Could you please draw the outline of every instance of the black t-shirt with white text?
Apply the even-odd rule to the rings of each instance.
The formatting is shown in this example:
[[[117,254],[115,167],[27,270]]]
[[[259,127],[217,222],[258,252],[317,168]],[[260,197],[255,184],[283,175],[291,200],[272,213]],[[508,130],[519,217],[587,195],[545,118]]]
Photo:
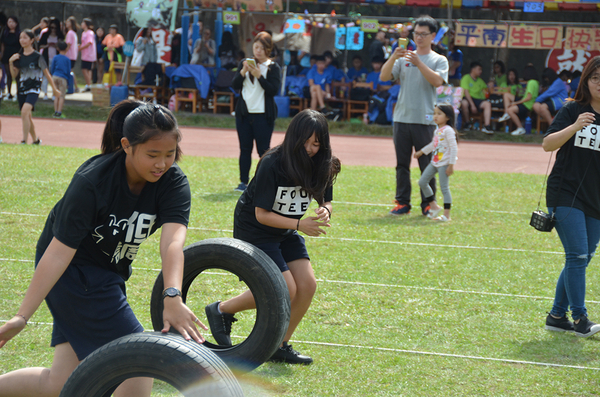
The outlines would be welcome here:
[[[18,88],[18,93],[22,95],[33,93],[39,94],[41,87],[44,69],[48,68],[45,60],[39,52],[35,51],[28,55],[21,54],[19,61],[20,78]]]
[[[560,109],[548,130],[547,135],[560,131],[575,123],[581,113],[590,112],[594,113],[596,118],[594,123],[578,131],[558,150],[555,163],[548,179],[548,184],[546,196],[547,205],[550,209],[556,206],[574,207],[582,211],[589,216],[600,220],[600,141],[599,137],[600,127],[600,116],[590,105],[582,106],[574,101],[569,101]]]
[[[176,163],[155,183],[147,182],[139,195],[133,195],[127,182],[124,151],[112,154],[94,156],[84,163],[76,172],[62,199],[57,203],[50,213],[37,245],[38,256],[44,253],[53,237],[69,247],[77,250],[71,264],[92,265],[106,268],[117,273],[126,281],[131,275],[131,264],[137,254],[140,244],[165,223],[188,224],[191,204],[191,194],[187,178]]]
[[[235,212],[234,221],[234,237],[255,244],[283,241],[293,230],[276,228],[264,225],[258,222],[255,215],[255,207],[261,208],[289,218],[301,219],[309,208],[312,198],[302,187],[298,186],[283,175],[280,154],[275,151],[264,156],[259,163],[255,175],[238,201]],[[332,188],[330,187],[326,190],[324,201],[328,202],[332,200]]]

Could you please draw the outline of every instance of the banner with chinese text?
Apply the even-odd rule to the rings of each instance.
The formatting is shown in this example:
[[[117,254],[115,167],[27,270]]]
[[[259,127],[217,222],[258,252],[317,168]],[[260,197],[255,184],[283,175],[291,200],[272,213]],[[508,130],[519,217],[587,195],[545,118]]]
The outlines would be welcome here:
[[[554,49],[563,48],[563,26],[514,25],[510,26],[502,24],[485,24],[457,23],[456,28],[455,44],[459,46],[476,47],[499,48],[505,47],[519,49]],[[586,28],[567,28],[567,32],[564,47],[571,49],[585,49],[589,50],[600,49],[600,29]]]
[[[457,23],[456,26],[455,45],[459,46],[478,47],[499,48],[506,47],[508,36],[508,25],[485,24],[467,23]]]

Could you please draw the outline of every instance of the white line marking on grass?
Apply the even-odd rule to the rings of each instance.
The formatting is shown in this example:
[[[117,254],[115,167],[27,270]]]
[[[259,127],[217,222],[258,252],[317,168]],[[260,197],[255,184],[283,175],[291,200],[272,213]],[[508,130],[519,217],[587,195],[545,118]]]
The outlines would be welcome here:
[[[27,325],[45,325],[43,326],[49,325],[53,325],[53,323],[39,322],[35,322],[29,321],[28,320]],[[6,320],[0,319],[0,323],[6,323],[10,320]]]
[[[431,287],[425,287],[404,285],[400,285],[376,283],[357,282],[349,281],[332,280],[322,279],[317,279],[317,281],[328,283],[340,284],[359,285],[378,287],[396,288],[413,289],[441,292],[445,292],[467,294],[486,295],[493,296],[508,297],[532,299],[536,299],[553,300],[553,297],[534,296],[515,294],[501,293],[487,292],[451,289]],[[590,301],[588,299],[587,303],[600,303],[600,302]]]
[[[354,242],[360,242],[384,244],[412,245],[416,246],[437,247],[482,250],[488,250],[531,253],[542,254],[563,255],[565,252],[551,251],[540,251],[524,249],[520,249],[496,247],[467,246],[461,245],[453,245],[441,244],[425,243],[409,242],[397,241],[379,240],[361,239],[337,237],[317,237],[305,236],[305,238],[316,239],[324,239]],[[217,229],[193,227],[189,227],[188,229],[195,230],[233,233],[232,230]]]
[[[22,213],[4,212],[0,212],[0,214],[6,215],[10,215],[27,216],[33,216],[37,217],[41,216],[45,216],[46,215],[32,214]]]
[[[464,355],[445,353],[430,352],[411,350],[365,346],[357,345],[340,344],[334,343],[291,340],[295,343],[302,343],[316,345],[336,347],[351,348],[372,350],[421,355],[426,355],[442,357],[457,358],[475,360],[499,362],[513,364],[520,364],[540,366],[561,368],[582,369],[587,370],[600,371],[600,368],[594,367],[589,367],[574,365],[569,365],[550,363],[518,360],[497,358],[476,356]]]
[[[465,355],[445,353],[420,351],[412,350],[356,345],[335,343],[295,340],[291,340],[290,342],[307,344],[312,345],[359,349],[362,350],[370,350],[420,355],[465,359],[506,363],[513,364],[530,365],[550,367],[560,368],[581,369],[585,370],[600,371],[600,368],[550,363],[530,361],[507,359],[488,357]],[[41,322],[33,322],[29,321],[27,325],[37,325],[46,326],[53,325],[53,323]],[[0,319],[0,323],[6,323],[10,320]],[[235,338],[242,339],[244,337],[231,335]]]
[[[335,204],[354,205],[365,206],[386,207],[392,207],[393,205],[394,204],[389,204],[367,203],[347,202],[343,201],[336,201],[332,202]],[[506,211],[494,210],[486,210],[486,212],[500,213],[505,214],[524,215],[528,215],[531,213],[523,212]]]
[[[317,239],[331,239],[343,241],[362,242],[385,244],[411,245],[418,246],[436,247],[455,248],[482,250],[506,251],[515,252],[536,253],[547,254],[556,254],[563,255],[563,252],[551,251],[539,251],[524,249],[520,249],[497,247],[466,246],[462,245],[437,244],[429,243],[404,242],[400,241],[375,240],[365,239],[344,238],[328,237],[315,237],[307,236],[308,238]]]
[[[21,262],[34,262],[34,260],[17,259],[7,258],[0,258],[0,261],[4,261]]]
[[[338,280],[317,279],[318,282],[337,284],[344,284],[371,287],[384,287],[391,288],[414,289],[438,292],[442,292],[468,294],[479,295],[496,296],[514,298],[536,299],[553,300],[553,297],[534,296],[514,294],[502,293],[486,292],[450,289],[443,288],[400,285],[376,283],[358,282]],[[206,271],[202,274],[224,276],[236,276],[232,273],[226,272],[227,273]],[[161,269],[153,269],[132,267],[133,270],[161,272]],[[598,304],[600,301],[587,300],[586,302]]]

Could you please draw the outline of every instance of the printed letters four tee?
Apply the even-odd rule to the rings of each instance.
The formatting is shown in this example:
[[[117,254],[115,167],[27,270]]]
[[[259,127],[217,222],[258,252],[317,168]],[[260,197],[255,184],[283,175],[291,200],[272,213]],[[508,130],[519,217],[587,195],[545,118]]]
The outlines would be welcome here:
[[[147,183],[139,196],[132,194],[127,183],[125,164],[125,153],[119,153],[95,156],[83,164],[76,172],[64,196],[55,206],[48,217],[37,246],[38,255],[45,251],[53,237],[69,247],[77,250],[71,264],[92,265],[106,268],[117,273],[126,281],[131,275],[131,264],[136,256],[140,244],[165,223],[188,224],[191,201],[190,189],[186,176],[175,163],[156,183]]]
[[[255,244],[283,241],[293,230],[275,228],[261,224],[257,220],[255,214],[255,207],[261,208],[289,218],[300,219],[308,209],[312,199],[310,195],[283,175],[281,168],[280,154],[275,152],[265,155],[259,164],[254,177],[238,201],[236,208],[234,222],[234,237]],[[332,187],[326,190],[324,202],[332,201]]]
[[[558,150],[555,163],[548,179],[548,186],[546,196],[548,207],[561,206],[569,207],[573,206],[592,218],[600,219],[600,175],[598,171],[600,167],[600,115],[589,105],[583,107],[571,100],[565,104],[557,114],[546,135],[560,131],[573,124],[581,113],[588,112],[594,112],[596,119],[594,123],[577,132]],[[573,203],[576,191],[576,198]],[[563,175],[561,184],[561,174]]]

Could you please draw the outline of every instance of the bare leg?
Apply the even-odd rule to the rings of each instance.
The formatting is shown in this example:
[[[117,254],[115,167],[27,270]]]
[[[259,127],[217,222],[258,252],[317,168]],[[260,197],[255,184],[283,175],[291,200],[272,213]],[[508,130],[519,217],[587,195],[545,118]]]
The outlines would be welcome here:
[[[26,143],[27,143],[28,135],[30,131],[31,127],[31,120],[32,105],[28,103],[25,103],[21,109],[22,127],[23,138],[21,139]]]
[[[32,113],[30,111],[29,117],[30,127],[29,132],[32,138],[32,142],[36,142],[38,139],[35,130],[35,128],[32,117]]]
[[[510,93],[505,93],[504,92],[503,97],[504,112],[507,113],[508,113],[508,109],[512,104],[515,100],[515,96]]]
[[[310,87],[310,92],[311,98],[310,105],[310,109],[315,110],[317,110],[317,101],[316,90],[312,88],[316,86],[317,85],[314,85]]]
[[[516,128],[521,128],[523,127],[518,115],[519,110],[518,106],[517,106],[514,105],[509,108],[507,113],[510,115],[511,119],[515,124],[518,127]]]
[[[248,290],[239,295],[223,302],[219,305],[219,309],[224,313],[234,314],[242,311],[255,309],[256,305],[252,294],[250,290]],[[296,284],[291,272],[289,270],[282,273],[286,282],[291,300],[296,295]]]
[[[63,95],[60,95],[60,96],[56,98],[58,102],[58,112],[62,113],[62,110],[64,106],[64,103],[65,99]]]
[[[117,388],[114,394],[115,397],[146,397],[151,395],[153,384],[153,378],[143,378],[132,378],[125,381]]]
[[[91,86],[92,82],[92,71],[89,69],[82,69],[82,71],[86,85],[89,86]]]
[[[49,397],[58,396],[63,386],[70,375],[78,365],[79,361],[69,342],[55,346],[54,358],[51,368],[26,368],[14,371],[0,376],[0,396],[5,397],[35,396],[44,397]]]
[[[287,263],[296,285],[296,293],[291,302],[291,312],[290,321],[287,332],[284,338],[285,342],[289,341],[293,333],[309,308],[317,288],[316,279],[311,265],[308,259],[300,259]]]
[[[463,99],[461,105],[461,109],[463,117],[463,125],[470,122],[470,118],[469,107],[470,107],[469,102],[465,99]]]
[[[549,124],[551,124],[553,120],[553,118],[550,112],[547,104],[543,103],[542,104],[538,103],[534,103],[534,109],[538,115],[540,117]],[[538,109],[536,111],[536,104]]]
[[[485,101],[481,103],[480,107],[483,111],[484,119],[485,126],[489,126],[491,123],[491,111],[492,107],[490,102],[489,101]]]

